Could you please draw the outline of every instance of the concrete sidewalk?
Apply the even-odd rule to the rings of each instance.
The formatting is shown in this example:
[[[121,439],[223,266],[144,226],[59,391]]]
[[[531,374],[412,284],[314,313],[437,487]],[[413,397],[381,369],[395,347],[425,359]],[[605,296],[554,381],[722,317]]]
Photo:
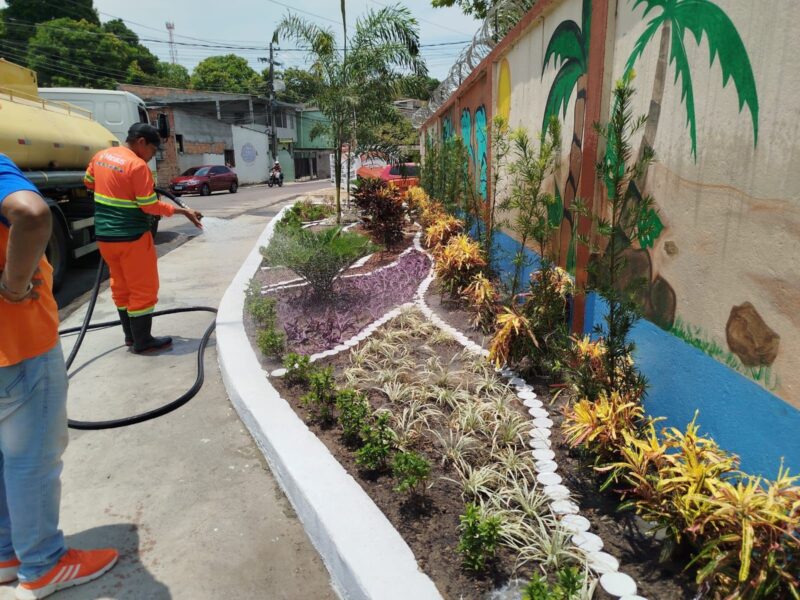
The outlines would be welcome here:
[[[206,354],[206,380],[203,389],[189,404],[157,420],[121,429],[82,432],[70,430],[70,443],[64,458],[62,524],[70,545],[80,547],[114,546],[122,552],[119,565],[98,581],[56,594],[55,598],[66,600],[110,598],[160,600],[168,598],[194,600],[229,598],[285,600],[335,599],[326,570],[255,445],[231,406],[222,385],[213,339]],[[69,400],[69,416],[81,420],[105,420],[150,410],[183,393],[194,381],[197,343],[214,316],[206,312],[156,318],[153,334],[170,334],[176,339],[172,350],[156,356],[135,356],[122,346],[122,331],[117,328],[89,334],[73,367]],[[159,309],[197,305],[215,306],[267,222],[266,216],[244,215],[233,220],[209,220],[206,232],[160,259],[161,289]],[[99,299],[94,322],[117,318],[108,290]],[[84,310],[78,310],[62,326],[80,325]],[[13,598],[13,587],[0,586],[0,600]],[[64,339],[65,355],[71,348],[74,338]],[[271,216],[281,207],[270,207]]]

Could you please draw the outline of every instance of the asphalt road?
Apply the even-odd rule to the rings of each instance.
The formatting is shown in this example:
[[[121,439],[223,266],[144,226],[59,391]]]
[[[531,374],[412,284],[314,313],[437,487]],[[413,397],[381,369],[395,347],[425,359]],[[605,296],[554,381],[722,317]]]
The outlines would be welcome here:
[[[218,192],[206,197],[196,196],[182,196],[182,200],[191,207],[203,212],[206,228],[213,228],[217,219],[231,219],[244,214],[256,214],[268,207],[298,195],[321,189],[330,188],[331,184],[326,179],[302,183],[287,183],[284,187],[280,188],[263,185],[243,187],[235,194],[224,192]],[[63,320],[82,305],[94,284],[99,257],[99,253],[93,253],[73,263],[68,271],[65,282],[55,295],[59,308],[59,317]],[[183,217],[177,216],[169,219],[162,219],[156,239],[158,257],[163,256],[199,234],[198,230]],[[108,284],[107,279],[103,285],[103,290]]]

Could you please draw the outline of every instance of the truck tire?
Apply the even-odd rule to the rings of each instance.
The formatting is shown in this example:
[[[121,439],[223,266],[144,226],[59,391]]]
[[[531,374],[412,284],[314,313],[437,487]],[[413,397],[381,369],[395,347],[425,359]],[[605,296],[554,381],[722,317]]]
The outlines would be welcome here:
[[[70,251],[67,234],[64,230],[61,220],[57,218],[53,218],[52,233],[46,249],[46,258],[53,268],[53,285],[54,291],[59,289],[64,281],[69,264],[70,255]]]

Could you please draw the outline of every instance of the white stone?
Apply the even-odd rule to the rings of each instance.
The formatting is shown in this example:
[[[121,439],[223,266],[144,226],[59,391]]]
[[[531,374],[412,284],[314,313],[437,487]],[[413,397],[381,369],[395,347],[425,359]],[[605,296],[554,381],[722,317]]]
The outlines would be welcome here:
[[[600,551],[603,547],[603,541],[599,536],[593,533],[587,531],[575,534],[571,538],[574,544],[583,550],[587,552]]]
[[[525,385],[518,385],[514,386],[518,394],[519,393],[533,392],[533,387],[527,384],[523,384]]]
[[[610,572],[616,572],[619,568],[619,561],[609,553],[600,551],[594,552],[587,552],[587,562],[592,569],[598,573],[603,574]]]
[[[579,506],[574,502],[570,500],[561,500],[551,503],[551,509],[554,513],[559,514],[577,514],[579,511]]]
[[[533,408],[543,408],[543,402],[537,399],[528,399],[523,401],[523,403],[526,407]]]
[[[481,355],[487,358],[490,356],[490,351],[487,349],[481,349]]]
[[[520,399],[524,401],[527,400],[533,400],[537,398],[537,394],[535,392],[529,391],[521,391],[523,392],[518,392],[517,395]]]
[[[544,486],[555,485],[559,485],[562,481],[561,476],[556,473],[539,473],[536,477],[537,481]]]
[[[561,520],[562,525],[567,529],[575,533],[587,531],[590,529],[591,525],[590,521],[586,518],[580,515],[565,515]]]
[[[628,595],[623,596],[618,600],[647,600],[647,599],[639,595],[633,594],[634,595]]]
[[[549,439],[551,434],[551,430],[546,428],[534,428],[529,432],[529,436],[534,439]]]
[[[570,497],[570,493],[569,489],[565,486],[561,484],[557,484],[553,485],[548,485],[543,488],[544,494],[548,496],[551,500],[565,500]]]
[[[533,423],[536,427],[541,428],[551,428],[553,425],[553,421],[546,417],[538,417],[533,419]],[[535,410],[534,408],[529,410]]]
[[[544,460],[542,461],[535,461],[534,465],[537,472],[542,473],[551,472],[555,472],[558,468],[557,462],[550,460]]]
[[[271,372],[271,376],[276,377],[282,377],[286,374],[287,370],[287,369],[283,368],[280,368],[276,369]]]
[[[543,408],[533,407],[528,409],[528,414],[535,419],[548,417],[549,413]]]
[[[637,588],[635,581],[628,574],[617,572],[604,573],[600,578],[600,585],[608,593],[618,597],[636,594]]]
[[[350,339],[342,344],[350,348],[351,348],[359,344],[357,339]]]
[[[549,439],[541,439],[533,438],[529,440],[529,446],[533,449],[550,449],[552,444]]]
[[[348,347],[344,344],[340,344],[331,349],[337,354],[344,351],[348,349]]]
[[[548,449],[538,449],[531,452],[535,460],[552,460],[555,458],[555,454],[552,450]]]
[[[518,377],[512,377],[509,382],[510,385],[515,386],[522,385],[526,385],[526,382],[522,379]]]

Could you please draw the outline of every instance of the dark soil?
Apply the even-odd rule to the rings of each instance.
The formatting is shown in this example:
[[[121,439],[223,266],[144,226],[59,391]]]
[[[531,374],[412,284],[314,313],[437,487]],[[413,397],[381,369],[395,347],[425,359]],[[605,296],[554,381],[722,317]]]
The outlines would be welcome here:
[[[593,472],[590,464],[569,448],[559,433],[563,420],[562,411],[567,401],[566,395],[562,394],[552,401],[552,387],[545,381],[529,381],[549,412],[554,423],[552,439],[560,474],[581,508],[580,513],[592,523],[592,532],[600,536],[605,544],[603,550],[620,559],[620,571],[629,575],[637,582],[638,594],[650,600],[681,600],[693,598],[697,592],[693,577],[682,571],[689,559],[658,562],[662,544],[651,536],[644,533],[648,526],[631,512],[620,513],[616,510],[621,501],[612,491],[601,493],[599,489],[603,479]],[[489,338],[470,326],[471,314],[459,302],[443,297],[433,284],[425,298],[428,306],[447,322],[463,332],[475,342],[488,347]],[[595,597],[603,600],[613,598],[598,587]]]
[[[461,556],[457,553],[459,517],[465,509],[458,485],[442,478],[447,477],[457,479],[457,473],[451,468],[433,461],[430,479],[433,485],[424,495],[411,496],[393,491],[398,482],[389,471],[382,473],[363,471],[355,462],[355,451],[343,442],[339,426],[326,427],[315,421],[300,399],[307,390],[301,386],[288,386],[282,378],[272,378],[271,382],[284,399],[288,401],[298,415],[326,446],[331,453],[354,478],[386,516],[412,549],[420,568],[433,580],[443,597],[449,600],[482,600],[490,592],[509,580],[511,573],[507,566],[513,565],[515,556],[504,548],[484,574],[474,574],[461,567]],[[335,367],[338,376],[349,363],[349,353],[344,352],[317,364]],[[424,440],[415,450],[429,457],[438,455],[429,441]],[[386,404],[385,398],[378,392],[368,395],[374,411]],[[442,350],[447,360],[462,349],[453,341]]]

